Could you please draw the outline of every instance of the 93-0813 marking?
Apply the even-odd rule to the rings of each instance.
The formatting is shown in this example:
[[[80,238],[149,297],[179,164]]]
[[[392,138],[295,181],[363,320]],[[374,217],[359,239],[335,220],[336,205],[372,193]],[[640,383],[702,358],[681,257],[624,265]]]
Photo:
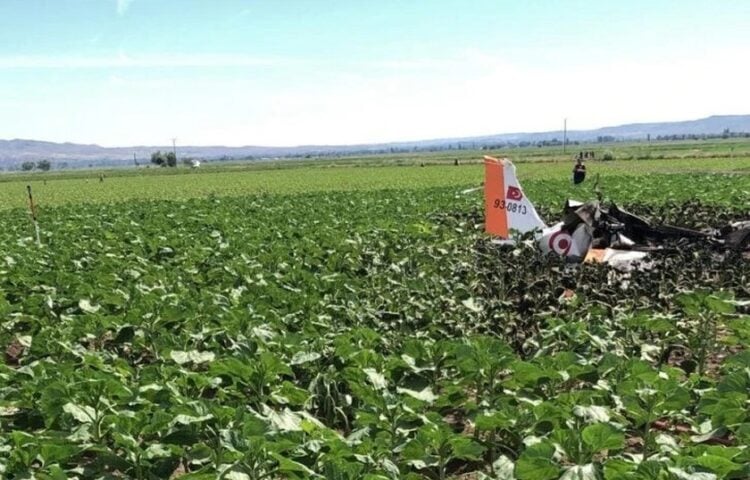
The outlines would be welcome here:
[[[509,212],[516,213],[523,215],[527,215],[527,207],[521,203],[512,202],[508,201],[507,203],[504,199],[495,199],[493,204],[494,208],[504,209]]]

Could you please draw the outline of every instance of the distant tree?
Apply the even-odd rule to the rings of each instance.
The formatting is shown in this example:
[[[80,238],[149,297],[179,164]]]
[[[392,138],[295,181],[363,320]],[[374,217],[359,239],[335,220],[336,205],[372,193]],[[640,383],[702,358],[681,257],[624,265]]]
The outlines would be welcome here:
[[[174,152],[167,152],[165,156],[167,166],[172,167],[176,167],[177,165],[177,160],[176,156]]]
[[[30,171],[34,169],[35,165],[35,163],[31,161],[26,161],[21,164],[21,169],[24,171]]]
[[[51,165],[50,161],[46,160],[41,160],[37,162],[36,167],[40,170],[44,171],[48,171],[51,169]]]
[[[166,166],[167,162],[166,154],[160,151],[158,151],[151,154],[151,163],[155,165],[163,167]]]

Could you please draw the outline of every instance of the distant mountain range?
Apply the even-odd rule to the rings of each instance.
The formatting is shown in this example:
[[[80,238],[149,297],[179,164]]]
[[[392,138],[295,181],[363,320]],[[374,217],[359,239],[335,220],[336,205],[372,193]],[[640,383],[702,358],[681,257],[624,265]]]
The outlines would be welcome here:
[[[349,154],[437,150],[449,148],[476,148],[534,144],[563,139],[563,130],[534,133],[514,133],[472,137],[436,139],[418,141],[355,145],[329,145],[286,147],[247,146],[241,147],[210,146],[206,147],[181,146],[177,148],[178,158],[194,158],[207,160],[262,159],[291,157],[344,155]],[[121,166],[134,165],[136,160],[140,165],[148,164],[151,153],[157,150],[171,150],[172,146],[142,146],[109,148],[91,144],[56,143],[32,140],[0,140],[0,170],[14,170],[20,168],[21,163],[29,161],[50,160],[54,168],[83,168],[91,166]],[[734,132],[750,132],[750,115],[723,115],[694,120],[674,122],[638,123],[588,130],[572,130],[567,132],[567,141],[576,142],[634,140],[676,135],[717,135],[727,130]]]

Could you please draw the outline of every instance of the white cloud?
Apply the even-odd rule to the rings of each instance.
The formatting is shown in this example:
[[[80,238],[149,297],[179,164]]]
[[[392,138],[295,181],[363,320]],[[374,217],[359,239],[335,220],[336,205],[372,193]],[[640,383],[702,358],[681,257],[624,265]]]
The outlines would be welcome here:
[[[124,15],[130,5],[134,0],[117,0],[117,11],[118,15]]]

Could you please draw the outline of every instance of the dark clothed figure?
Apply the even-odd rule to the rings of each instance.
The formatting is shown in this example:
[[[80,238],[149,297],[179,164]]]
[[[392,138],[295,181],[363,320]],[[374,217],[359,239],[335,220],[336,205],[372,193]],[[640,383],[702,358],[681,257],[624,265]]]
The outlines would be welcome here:
[[[586,167],[583,163],[580,157],[577,161],[575,166],[573,170],[573,183],[577,185],[581,183],[585,180],[586,172]]]

